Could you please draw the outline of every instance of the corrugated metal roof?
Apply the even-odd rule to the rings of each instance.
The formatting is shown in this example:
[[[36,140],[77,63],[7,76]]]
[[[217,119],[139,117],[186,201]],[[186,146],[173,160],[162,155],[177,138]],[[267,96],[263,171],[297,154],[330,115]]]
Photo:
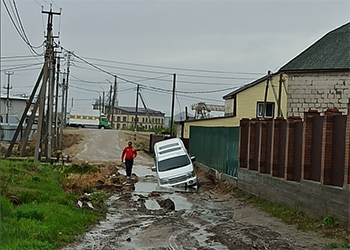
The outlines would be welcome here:
[[[328,33],[304,51],[281,68],[280,71],[303,71],[326,70],[350,70],[350,22]]]
[[[149,113],[155,115],[163,115],[165,114],[160,111],[157,111],[155,110],[142,108],[138,107],[138,113],[147,114],[147,109]],[[129,113],[134,113],[136,112],[136,108],[134,107],[119,106],[115,108],[118,110],[119,108],[119,110]]]

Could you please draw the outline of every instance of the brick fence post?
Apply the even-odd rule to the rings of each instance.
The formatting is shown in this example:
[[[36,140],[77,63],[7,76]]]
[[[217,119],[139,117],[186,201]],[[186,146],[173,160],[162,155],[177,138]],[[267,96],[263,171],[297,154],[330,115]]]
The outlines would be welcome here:
[[[322,145],[321,168],[321,183],[325,185],[331,185],[332,183],[332,166],[333,144],[333,138],[334,116],[341,115],[341,111],[340,113],[338,109],[327,109],[326,113],[325,111],[325,116],[322,137]]]
[[[344,180],[344,184],[350,184],[350,102],[348,105],[347,119],[346,124],[346,130],[345,147],[345,167]]]

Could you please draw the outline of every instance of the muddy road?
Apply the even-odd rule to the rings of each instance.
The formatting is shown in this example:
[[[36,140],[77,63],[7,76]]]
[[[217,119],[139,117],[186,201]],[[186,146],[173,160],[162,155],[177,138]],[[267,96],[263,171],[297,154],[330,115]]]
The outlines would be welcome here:
[[[121,191],[115,191],[108,201],[108,211],[106,218],[88,232],[78,237],[75,242],[62,249],[66,250],[81,249],[101,250],[118,249],[143,249],[147,250],[156,249],[259,249],[313,249],[318,250],[327,249],[325,240],[313,234],[300,232],[293,226],[289,226],[263,212],[260,211],[241,200],[233,198],[231,192],[224,192],[220,185],[208,179],[202,172],[198,170],[200,186],[198,190],[170,189],[161,189],[156,183],[156,178],[150,168],[153,164],[153,159],[140,150],[133,171],[137,177],[131,182],[124,182]],[[126,174],[120,162],[121,149],[126,145],[131,135],[121,131],[106,130],[80,129],[67,131],[81,139],[63,152],[70,154],[73,160],[82,161],[107,161],[112,162],[119,173]],[[133,144],[137,145],[138,140]]]

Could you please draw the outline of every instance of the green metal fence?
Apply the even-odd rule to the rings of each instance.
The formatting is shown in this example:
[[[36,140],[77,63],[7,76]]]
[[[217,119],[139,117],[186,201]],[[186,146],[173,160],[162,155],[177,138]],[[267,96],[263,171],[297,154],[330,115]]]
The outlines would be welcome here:
[[[237,177],[239,157],[238,150],[239,152],[239,127],[208,127],[190,126],[190,135],[189,148],[190,154],[196,156],[196,160],[201,163],[207,166],[217,170],[222,173]]]

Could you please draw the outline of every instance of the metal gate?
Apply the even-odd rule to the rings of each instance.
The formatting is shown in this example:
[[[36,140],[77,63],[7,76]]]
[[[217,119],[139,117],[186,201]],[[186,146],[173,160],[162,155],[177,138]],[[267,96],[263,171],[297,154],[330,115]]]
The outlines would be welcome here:
[[[190,137],[189,148],[190,154],[196,156],[196,160],[201,163],[222,173],[227,174],[231,176],[237,177],[238,166],[239,156],[238,152],[239,150],[239,127],[210,127],[190,126]]]

